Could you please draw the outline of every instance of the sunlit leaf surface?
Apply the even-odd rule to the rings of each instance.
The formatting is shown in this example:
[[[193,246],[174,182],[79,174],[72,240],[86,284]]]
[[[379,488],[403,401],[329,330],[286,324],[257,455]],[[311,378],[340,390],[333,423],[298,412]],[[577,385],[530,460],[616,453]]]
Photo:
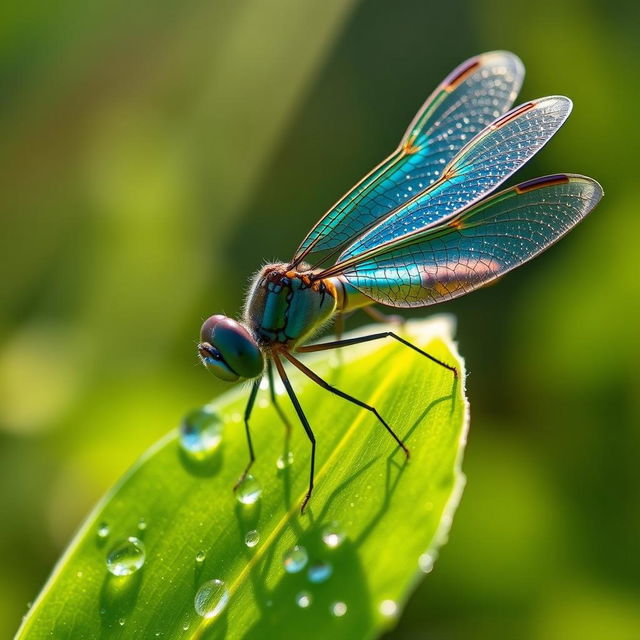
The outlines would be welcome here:
[[[293,370],[290,376],[317,436],[318,456],[315,491],[306,514],[299,515],[308,475],[309,444],[280,388],[278,397],[293,427],[289,440],[266,391],[261,391],[252,421],[257,460],[253,470],[257,485],[241,487],[239,495],[248,502],[260,494],[254,504],[242,504],[230,489],[248,460],[241,417],[248,389],[233,390],[210,405],[205,438],[174,431],[143,456],[89,516],[24,621],[18,638],[97,638],[231,638],[370,637],[393,624],[421,573],[428,572],[447,533],[463,484],[460,463],[468,422],[463,384],[445,370],[390,340],[345,350],[341,361],[335,353],[320,353],[304,360],[334,385],[376,406],[405,440],[412,453],[409,463],[374,417],[319,388]],[[463,365],[450,339],[451,327],[446,318],[409,323],[403,330],[410,339],[447,362],[456,363],[464,377]]]

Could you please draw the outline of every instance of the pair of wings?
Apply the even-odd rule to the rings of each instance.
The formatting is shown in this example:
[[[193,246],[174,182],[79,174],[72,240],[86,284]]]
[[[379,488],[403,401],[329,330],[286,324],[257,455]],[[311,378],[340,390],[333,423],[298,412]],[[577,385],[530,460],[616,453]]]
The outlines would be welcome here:
[[[462,295],[486,283],[534,257],[567,232],[593,208],[602,196],[602,188],[592,179],[576,175],[558,174],[524,182],[490,197],[486,197],[542,148],[566,120],[573,106],[567,97],[553,96],[528,102],[509,111],[525,77],[521,61],[511,53],[498,51],[482,54],[461,64],[439,85],[414,118],[397,149],[330,209],[306,236],[290,264],[297,266],[311,254],[322,255],[316,267],[341,252],[334,265],[313,274],[315,279],[340,275],[373,300],[395,307],[425,306]]]

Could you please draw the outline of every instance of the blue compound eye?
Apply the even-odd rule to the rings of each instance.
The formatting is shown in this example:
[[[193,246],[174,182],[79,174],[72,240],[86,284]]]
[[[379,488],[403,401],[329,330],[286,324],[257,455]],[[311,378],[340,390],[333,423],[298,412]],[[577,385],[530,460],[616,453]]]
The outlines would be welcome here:
[[[236,321],[222,315],[213,315],[203,323],[201,330],[201,342],[198,347],[201,360],[209,370],[221,379],[229,381],[256,377],[262,373],[264,365],[263,355],[255,340],[244,326]]]

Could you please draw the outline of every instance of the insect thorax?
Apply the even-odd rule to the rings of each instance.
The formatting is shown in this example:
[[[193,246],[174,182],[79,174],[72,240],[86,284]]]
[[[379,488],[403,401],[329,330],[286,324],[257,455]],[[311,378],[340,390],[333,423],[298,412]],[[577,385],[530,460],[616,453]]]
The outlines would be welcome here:
[[[308,337],[323,326],[335,314],[337,303],[337,292],[332,282],[327,280],[311,281],[309,272],[288,271],[286,264],[269,264],[262,268],[255,276],[246,302],[244,314],[245,321],[260,345],[267,347],[278,345],[286,345],[291,346]]]

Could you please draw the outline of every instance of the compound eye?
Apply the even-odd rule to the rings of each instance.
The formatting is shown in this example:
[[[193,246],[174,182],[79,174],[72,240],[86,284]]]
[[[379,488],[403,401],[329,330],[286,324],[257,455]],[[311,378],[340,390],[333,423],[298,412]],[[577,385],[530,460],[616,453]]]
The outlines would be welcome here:
[[[229,318],[221,320],[213,320],[218,317],[214,316],[210,319],[215,323],[212,333],[211,344],[219,350],[226,364],[242,378],[254,378],[262,373],[264,366],[263,356],[257,344],[247,329],[241,324]]]
[[[217,315],[210,316],[203,324],[200,331],[200,338],[201,342],[205,342],[212,343],[213,333],[215,328],[221,321],[228,320],[226,316],[219,314],[215,314]]]
[[[230,368],[224,360],[219,350],[208,343],[202,342],[198,348],[200,357],[205,367],[220,379],[230,382],[234,382],[239,380],[239,375]]]
[[[218,376],[226,380],[234,381],[243,378],[253,378],[259,376],[264,368],[264,360],[263,355],[257,343],[247,329],[241,323],[220,314],[209,317],[203,324],[201,330],[200,356],[207,367]]]

